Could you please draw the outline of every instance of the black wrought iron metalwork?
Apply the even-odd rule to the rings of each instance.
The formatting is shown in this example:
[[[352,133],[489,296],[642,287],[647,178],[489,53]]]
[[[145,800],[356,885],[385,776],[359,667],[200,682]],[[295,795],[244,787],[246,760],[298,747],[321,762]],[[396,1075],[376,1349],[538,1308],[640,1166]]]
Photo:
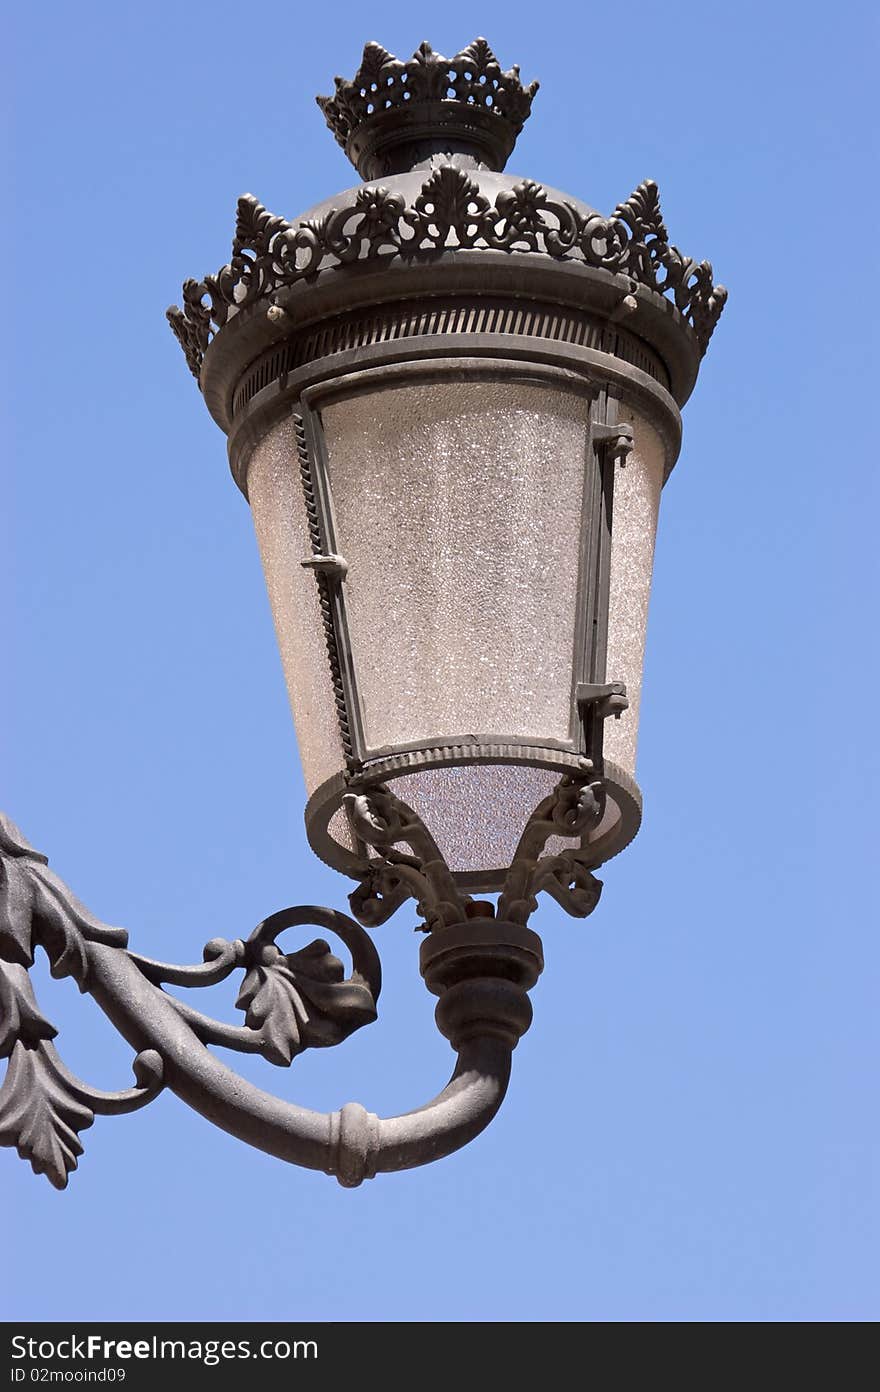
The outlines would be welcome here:
[[[602,780],[567,777],[536,809],[521,838],[495,914],[492,904],[461,893],[433,837],[412,809],[383,786],[352,790],[345,803],[354,831],[375,853],[376,864],[350,899],[361,924],[379,925],[411,897],[423,921],[422,975],[438,997],[437,1024],[460,1054],[448,1089],[413,1113],[383,1121],[353,1103],[330,1115],[307,1111],[258,1090],[215,1059],[208,1045],[259,1055],[274,1065],[288,1066],[304,1049],[336,1045],[374,1019],[382,982],[379,955],[364,928],[340,912],[315,906],[284,909],[261,922],[247,940],[211,939],[198,965],[159,962],[130,950],[126,931],[102,924],[80,903],[11,821],[0,813],[0,1058],[10,1058],[0,1093],[0,1144],[12,1146],[57,1188],[65,1188],[83,1150],[78,1136],[100,1115],[116,1115],[145,1106],[166,1086],[220,1127],[285,1160],[327,1171],[349,1187],[378,1172],[425,1164],[465,1144],[487,1125],[505,1096],[512,1050],[532,1019],[526,995],[544,966],[540,939],[525,926],[543,890],[578,917],[595,908],[601,886],[574,851],[542,854],[550,837],[578,838],[602,814]],[[37,946],[46,951],[54,977],[73,976],[135,1048],[135,1087],[111,1093],[96,1090],[69,1073],[51,1042],[58,1032],[38,1007],[28,975]],[[238,970],[245,972],[235,1004],[245,1014],[244,1026],[207,1016],[165,988],[197,989],[221,983]],[[352,956],[350,976],[323,938],[287,953],[276,942],[283,930],[309,924],[337,935]]]
[[[327,269],[379,257],[413,259],[452,249],[458,251],[479,248],[515,253],[537,253],[626,276],[635,284],[672,298],[675,307],[692,328],[704,353],[728,297],[725,287],[714,285],[712,264],[687,257],[669,242],[655,182],[646,179],[608,218],[551,196],[542,185],[527,178],[489,199],[469,172],[450,163],[432,170],[411,206],[400,194],[380,186],[359,188],[350,204],[332,210],[319,220],[291,223],[268,212],[251,194],[240,197],[232,259],[213,276],[183,282],[183,308],[172,306],[166,314],[196,379],[212,336],[236,311],[262,298],[270,304],[278,291]]]
[[[409,111],[422,102],[453,102],[477,109],[510,125],[514,140],[530,113],[532,101],[540,85],[535,81],[524,87],[516,65],[505,73],[484,37],[479,37],[450,59],[436,52],[424,41],[409,60],[401,61],[376,42],[366,44],[359,69],[352,80],[336,77],[334,96],[315,98],[333,135],[342,147],[350,152],[352,136],[371,118],[390,110]]]
[[[377,854],[360,886],[350,897],[351,910],[361,922],[371,927],[381,925],[409,896],[414,898],[427,931],[466,920],[472,901],[470,896],[461,893],[434,839],[415,812],[382,784],[345,795],[344,804],[354,834]]]
[[[159,962],[130,951],[126,931],[102,924],[76,899],[9,819],[0,814],[0,1056],[10,1060],[0,1094],[0,1144],[12,1145],[57,1187],[64,1188],[82,1150],[77,1134],[92,1124],[95,1114],[119,1114],[149,1103],[168,1081],[162,1049],[140,1048],[134,1062],[136,1088],[112,1094],[92,1089],[68,1072],[50,1041],[58,1032],[38,1008],[28,974],[37,945],[46,951],[54,977],[73,976],[82,991],[91,993],[107,1008],[94,958],[95,949],[113,950],[143,979],[142,999],[149,1003],[151,988],[200,1044],[221,1045],[239,1052],[259,1053],[269,1062],[286,1067],[305,1048],[335,1045],[375,1017],[382,976],[378,955],[366,932],[344,914],[318,907],[287,909],[261,922],[246,941],[214,938],[205,945],[203,963],[189,966]],[[217,985],[239,968],[246,972],[235,1004],[246,1014],[241,1028],[209,1017],[161,988],[168,986],[195,988]],[[275,943],[282,930],[307,924],[333,931],[350,950],[353,966],[350,978],[323,938],[287,955]],[[142,1028],[151,1029],[150,1010]]]
[[[98,1115],[132,1111],[168,1088],[214,1124],[281,1159],[334,1175],[349,1188],[374,1175],[428,1163],[464,1145],[488,1125],[506,1094],[512,1050],[531,1023],[530,991],[544,966],[541,940],[526,926],[544,892],[576,918],[592,913],[602,888],[593,870],[636,834],[641,800],[629,773],[604,759],[603,721],[626,708],[626,691],[606,670],[614,477],[635,443],[619,408],[624,401],[656,431],[669,471],[677,455],[683,406],[727,297],[707,261],[695,262],[670,243],[655,183],[646,180],[607,217],[530,179],[500,176],[537,89],[502,67],[480,38],[449,60],[425,44],[405,63],[371,43],[355,76],[318,104],[366,184],[294,222],[272,214],[250,194],[240,198],[231,260],[215,274],[187,281],[168,318],[215,419],[229,436],[233,474],[246,493],[249,456],[277,421],[291,417],[305,513],[303,565],[314,571],[341,742],[341,764],[312,791],[306,818],[312,845],[359,883],[349,899],[353,917],[315,906],[286,909],[265,919],[246,940],[211,939],[198,965],[164,964],[131,951],[126,931],[99,922],[74,896],[12,824],[0,815],[0,1057],[10,1059],[0,1091],[0,1138],[62,1189],[83,1150],[79,1137]],[[323,401],[349,391],[419,381],[425,371],[567,385],[589,403],[569,738],[545,743],[510,732],[427,731],[427,742],[367,747],[343,589],[348,565],[337,547],[320,416]],[[306,1049],[336,1045],[376,1018],[382,968],[369,934],[410,899],[421,918],[420,972],[437,1001],[436,1022],[459,1056],[450,1083],[432,1101],[402,1116],[382,1120],[355,1102],[327,1114],[307,1110],[254,1087],[214,1056],[216,1046],[287,1066]],[[419,770],[485,763],[555,769],[561,780],[529,817],[508,867],[451,870],[429,828],[391,788]],[[37,946],[45,950],[53,976],[71,977],[92,996],[134,1050],[135,1086],[108,1094],[69,1073],[52,1044],[56,1031],[35,1000],[29,975]],[[216,1020],[174,993],[221,983],[241,971],[236,1003],[244,1023]],[[287,952],[277,941],[284,931],[310,925],[337,936],[352,957],[350,974],[323,937]],[[334,842],[330,824],[344,806],[357,853]],[[465,889],[499,893],[497,904],[473,898]],[[426,308],[423,269],[433,272]],[[210,345],[235,317],[236,329]]]

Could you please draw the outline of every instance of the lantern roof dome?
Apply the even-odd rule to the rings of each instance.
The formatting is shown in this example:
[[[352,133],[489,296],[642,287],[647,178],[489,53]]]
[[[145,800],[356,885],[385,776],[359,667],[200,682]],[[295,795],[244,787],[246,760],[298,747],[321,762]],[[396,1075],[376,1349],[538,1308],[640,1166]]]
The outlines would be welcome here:
[[[670,244],[655,182],[646,180],[608,216],[570,195],[503,170],[529,112],[538,83],[523,86],[516,67],[504,72],[484,39],[478,39],[449,60],[424,43],[406,63],[371,42],[353,80],[337,78],[335,95],[317,98],[328,124],[366,182],[328,198],[293,220],[273,214],[249,193],[239,198],[231,260],[214,274],[183,282],[183,306],[168,309],[168,319],[215,420],[228,434],[239,402],[253,390],[252,367],[279,342],[313,327],[396,300],[422,304],[443,295],[464,296],[488,309],[493,297],[570,307],[576,319],[567,327],[551,317],[540,331],[581,340],[586,314],[605,351],[622,356],[666,386],[679,407],[686,401],[727,296],[708,261],[695,261]]]

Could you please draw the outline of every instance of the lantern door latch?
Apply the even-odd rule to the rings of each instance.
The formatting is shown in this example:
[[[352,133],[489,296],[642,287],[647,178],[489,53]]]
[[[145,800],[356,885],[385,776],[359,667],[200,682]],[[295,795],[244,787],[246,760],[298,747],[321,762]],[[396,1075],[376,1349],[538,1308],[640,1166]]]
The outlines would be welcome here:
[[[619,719],[622,712],[628,708],[625,683],[611,682],[602,684],[588,683],[578,683],[576,689],[576,702],[582,719],[591,714],[605,720],[610,716]]]
[[[627,459],[633,448],[634,442],[632,425],[625,421],[615,425],[608,425],[592,422],[592,437],[595,444],[604,446],[612,457],[620,460],[621,464],[625,465]]]

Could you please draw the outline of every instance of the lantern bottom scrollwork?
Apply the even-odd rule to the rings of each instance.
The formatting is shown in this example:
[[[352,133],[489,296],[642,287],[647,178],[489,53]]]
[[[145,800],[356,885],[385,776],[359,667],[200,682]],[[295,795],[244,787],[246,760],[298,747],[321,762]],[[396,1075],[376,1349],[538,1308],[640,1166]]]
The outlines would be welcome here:
[[[532,1020],[528,993],[544,967],[541,940],[525,925],[543,889],[579,917],[592,911],[601,885],[572,852],[542,854],[550,837],[578,837],[603,808],[602,783],[565,778],[529,819],[496,907],[461,893],[429,832],[410,809],[384,787],[353,790],[346,806],[356,833],[369,845],[375,864],[351,898],[353,912],[368,926],[382,923],[410,896],[425,920],[419,967],[428,988],[438,998],[436,1022],[459,1056],[448,1086],[430,1103],[400,1117],[381,1119],[354,1102],[329,1115],[308,1110],[258,1089],[220,1061],[208,1045],[261,1055],[270,1063],[286,1067],[304,1049],[334,1045],[374,1019],[382,982],[379,956],[364,927],[342,913],[315,906],[286,909],[262,921],[247,940],[211,939],[199,965],[160,963],[129,950],[127,932],[101,923],[74,896],[7,818],[0,816],[0,1055],[10,1059],[0,1093],[0,1144],[13,1147],[56,1187],[64,1189],[83,1149],[79,1137],[96,1116],[129,1112],[152,1101],[164,1086],[229,1133],[281,1159],[334,1175],[349,1188],[378,1173],[411,1168],[445,1156],[473,1139],[494,1116],[506,1093],[512,1051]],[[57,1032],[38,1006],[28,974],[38,945],[45,950],[54,977],[70,976],[95,1000],[135,1051],[135,1087],[110,1094],[91,1088],[68,1071],[51,1042]],[[235,1004],[244,1014],[244,1025],[229,1024],[206,1015],[164,988],[197,988],[219,984],[238,970],[244,973]],[[310,924],[338,936],[352,957],[350,976],[323,937],[290,952],[277,945],[283,931]]]

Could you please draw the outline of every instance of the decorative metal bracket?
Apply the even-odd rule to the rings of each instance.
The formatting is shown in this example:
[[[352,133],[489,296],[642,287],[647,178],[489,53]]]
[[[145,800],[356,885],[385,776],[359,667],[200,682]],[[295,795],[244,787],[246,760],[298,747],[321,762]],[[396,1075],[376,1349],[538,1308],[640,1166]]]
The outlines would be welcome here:
[[[543,889],[578,917],[590,913],[602,890],[577,849],[543,855],[550,837],[580,838],[603,814],[603,782],[566,778],[536,809],[524,830],[494,915],[493,906],[463,895],[430,834],[415,814],[383,786],[349,794],[347,810],[358,835],[376,850],[376,865],[350,900],[363,924],[382,923],[408,897],[415,898],[427,929],[420,967],[429,990],[439,997],[436,1021],[459,1055],[450,1083],[431,1103],[385,1121],[353,1102],[330,1114],[313,1112],[263,1092],[220,1062],[208,1045],[262,1055],[268,1062],[285,1067],[305,1049],[335,1045],[375,1018],[382,973],[376,948],[364,928],[342,913],[315,906],[286,909],[262,921],[246,941],[215,938],[206,944],[200,965],[158,962],[129,950],[127,932],[101,923],[81,904],[9,820],[0,813],[0,1057],[10,1059],[0,1092],[0,1144],[12,1146],[57,1188],[64,1188],[83,1151],[79,1136],[99,1114],[120,1114],[148,1104],[166,1086],[206,1118],[254,1146],[287,1161],[333,1174],[348,1188],[376,1174],[425,1164],[460,1148],[485,1128],[504,1099],[512,1050],[532,1020],[527,993],[544,967],[540,939],[525,926]],[[135,1050],[135,1087],[110,1094],[90,1087],[67,1070],[51,1042],[57,1032],[37,1004],[28,974],[38,945],[46,952],[54,977],[70,976],[95,1000]],[[205,1015],[165,988],[205,988],[222,982],[238,969],[245,972],[235,1004],[245,1014],[242,1026]],[[287,953],[276,942],[283,930],[312,924],[337,935],[352,956],[350,976],[323,938]]]
[[[415,899],[427,933],[465,921],[496,916],[491,902],[475,901],[461,891],[433,838],[415,813],[383,784],[347,795],[345,804],[354,833],[375,852],[375,861],[349,899],[353,914],[370,928],[384,923],[409,896]],[[537,907],[537,893],[545,889],[573,916],[586,917],[598,902],[602,884],[592,875],[578,849],[545,855],[546,842],[554,837],[580,837],[601,820],[606,802],[603,781],[586,772],[583,778],[563,778],[553,792],[538,805],[526,825],[505,878],[497,906],[498,919],[524,925]],[[398,848],[407,845],[410,854]]]

